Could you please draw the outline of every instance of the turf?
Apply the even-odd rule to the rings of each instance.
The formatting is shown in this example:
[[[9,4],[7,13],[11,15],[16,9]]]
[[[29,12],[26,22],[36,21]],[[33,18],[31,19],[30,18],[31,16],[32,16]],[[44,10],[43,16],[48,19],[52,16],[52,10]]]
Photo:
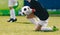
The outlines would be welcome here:
[[[17,16],[17,20],[18,18],[17,22],[12,22],[14,23],[10,22],[7,22],[7,19],[9,19],[9,16],[0,16],[0,35],[60,35],[60,30],[59,31],[51,32],[38,32],[34,31],[34,27],[35,25],[28,21],[25,17],[26,16]],[[53,26],[54,25],[60,29],[60,21],[60,17],[59,17],[53,16],[55,17],[49,17],[49,22],[48,26]]]

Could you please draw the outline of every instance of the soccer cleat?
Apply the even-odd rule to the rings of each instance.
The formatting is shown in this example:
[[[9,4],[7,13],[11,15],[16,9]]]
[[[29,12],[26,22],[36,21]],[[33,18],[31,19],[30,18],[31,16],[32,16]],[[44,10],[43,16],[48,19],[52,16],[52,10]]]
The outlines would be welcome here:
[[[13,19],[12,18],[7,21],[10,22],[13,20]]]
[[[53,26],[53,31],[58,31],[60,29],[56,28],[56,27],[57,26]]]
[[[8,22],[16,22],[17,20],[18,19],[14,19],[10,18],[12,19],[8,20]]]

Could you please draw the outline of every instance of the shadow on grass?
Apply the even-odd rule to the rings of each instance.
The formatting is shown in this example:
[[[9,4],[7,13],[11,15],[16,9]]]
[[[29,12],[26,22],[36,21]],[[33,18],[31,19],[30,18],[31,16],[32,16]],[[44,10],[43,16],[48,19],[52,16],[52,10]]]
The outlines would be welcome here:
[[[15,23],[24,24],[31,24],[33,23],[27,22],[17,22]]]
[[[57,32],[55,31],[40,31],[42,30],[38,31],[33,30],[33,32]],[[58,31],[58,30],[57,29],[57,31]]]

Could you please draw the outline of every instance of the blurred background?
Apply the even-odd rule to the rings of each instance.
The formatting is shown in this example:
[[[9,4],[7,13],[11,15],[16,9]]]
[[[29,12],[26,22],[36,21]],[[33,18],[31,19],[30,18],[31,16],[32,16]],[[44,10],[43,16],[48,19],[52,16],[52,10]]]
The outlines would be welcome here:
[[[9,16],[10,13],[8,5],[8,0],[0,0],[0,16]],[[18,9],[19,11],[24,4],[24,0],[18,0],[19,4],[19,5],[16,9],[16,15],[18,15]]]
[[[60,14],[60,0],[37,0],[40,4],[41,2],[41,5],[45,8],[46,8],[50,15],[53,14],[51,15],[56,15]],[[8,4],[8,0],[0,0],[0,15],[5,16],[9,15],[9,11]],[[16,10],[16,15],[18,15],[20,9],[25,5],[29,5],[30,4],[25,1],[27,0],[18,0],[19,4],[18,8]]]

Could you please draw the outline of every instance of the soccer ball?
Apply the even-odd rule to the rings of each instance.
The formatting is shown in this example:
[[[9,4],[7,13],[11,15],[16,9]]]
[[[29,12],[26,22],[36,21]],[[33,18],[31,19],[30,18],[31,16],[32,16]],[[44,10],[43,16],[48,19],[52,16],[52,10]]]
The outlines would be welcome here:
[[[24,6],[24,8],[23,6],[21,12],[22,12],[26,15],[30,15],[28,14],[32,13],[32,9],[28,6]]]

